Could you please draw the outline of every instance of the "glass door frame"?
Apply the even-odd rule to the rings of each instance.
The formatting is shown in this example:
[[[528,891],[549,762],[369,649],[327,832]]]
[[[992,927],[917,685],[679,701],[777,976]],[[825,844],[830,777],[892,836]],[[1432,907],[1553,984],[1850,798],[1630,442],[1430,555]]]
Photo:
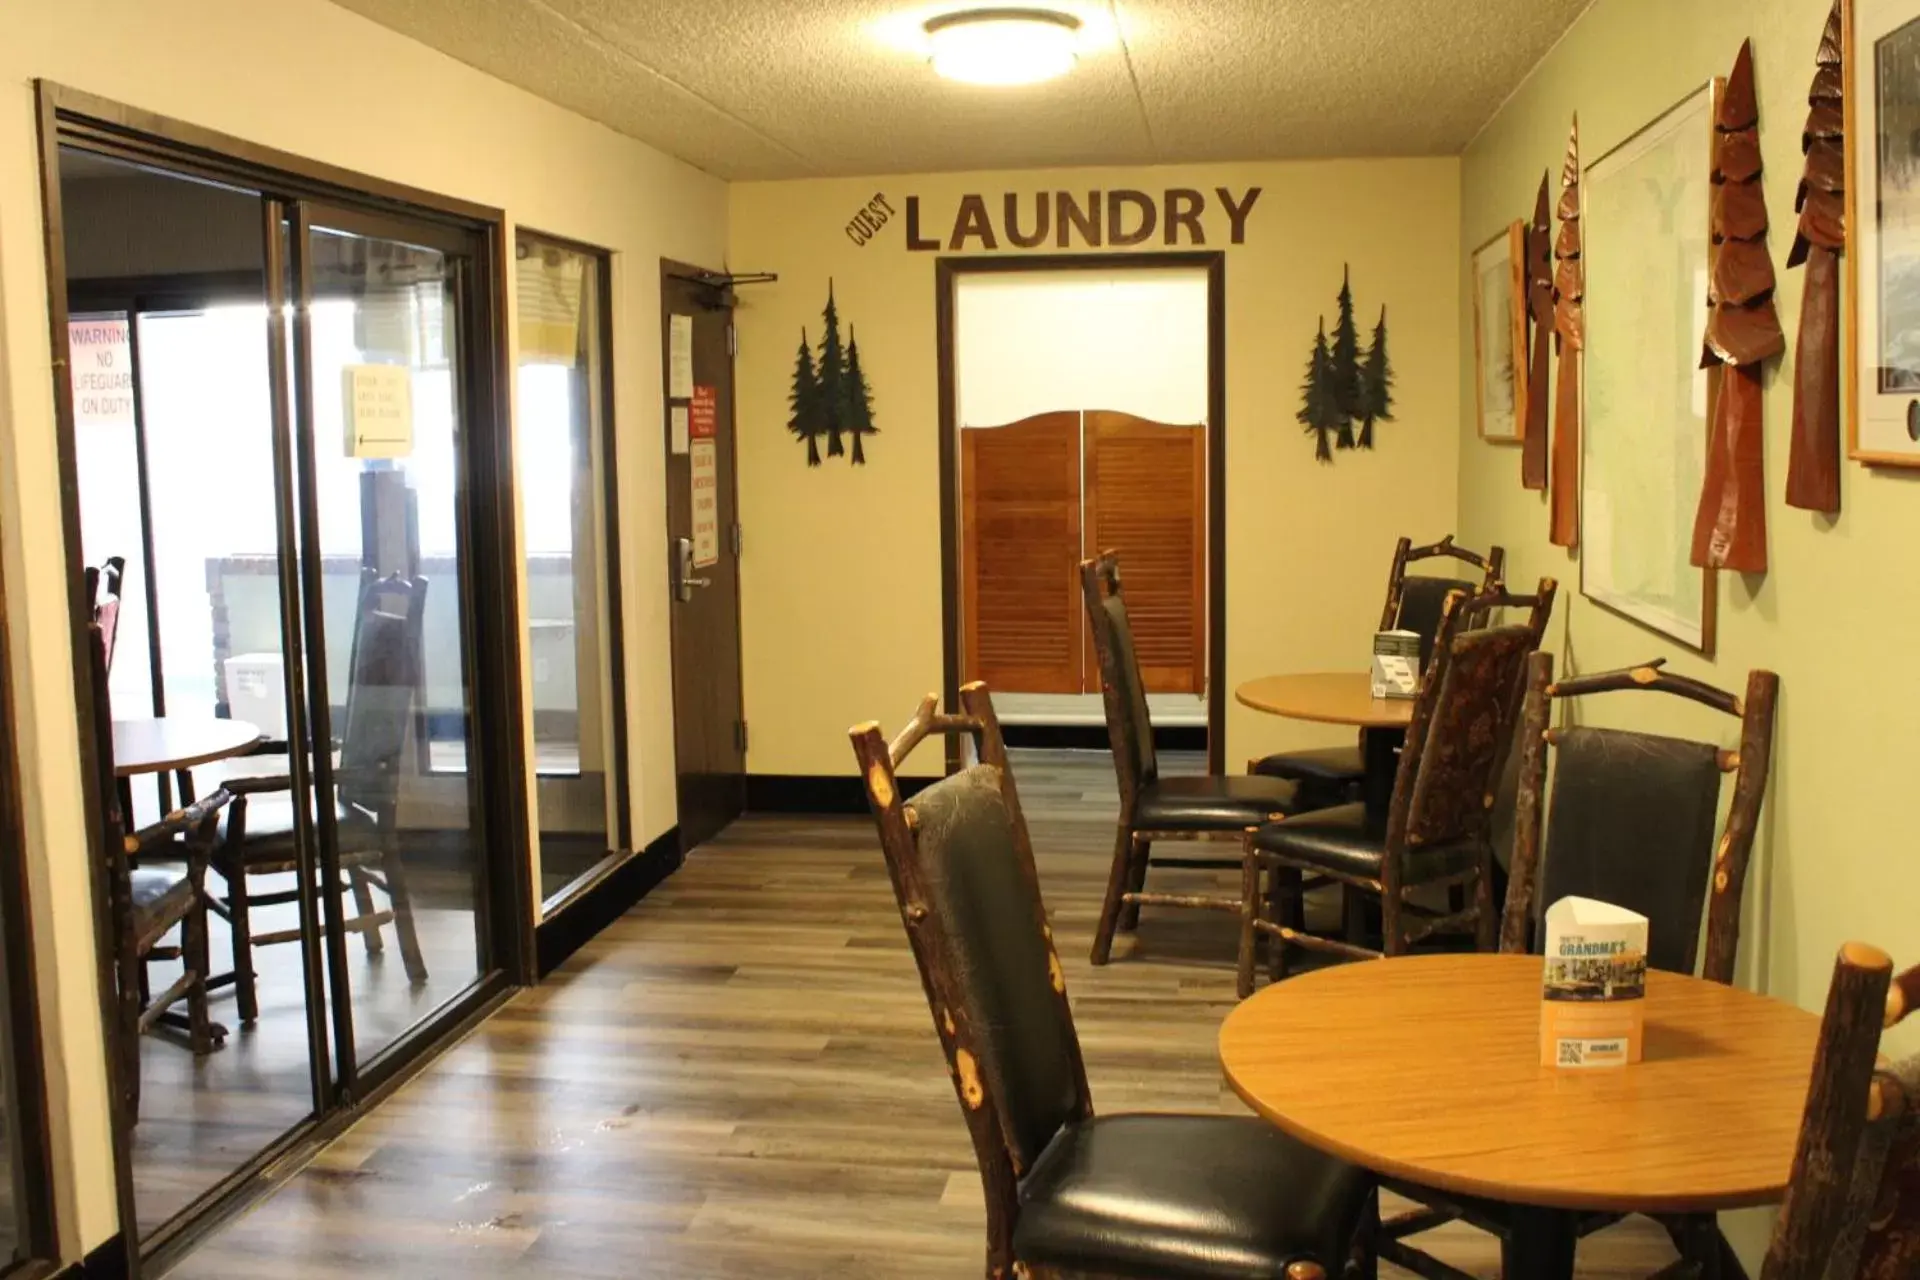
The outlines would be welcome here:
[[[515,227],[514,251],[516,264],[523,250],[554,249],[584,257],[593,278],[598,369],[593,392],[600,407],[599,434],[601,499],[605,510],[600,561],[606,607],[603,648],[608,656],[605,704],[612,756],[608,771],[612,820],[609,826],[607,855],[598,865],[548,896],[542,888],[539,915],[543,924],[574,905],[639,851],[633,849],[622,567],[621,519],[624,509],[619,490],[619,445],[614,373],[613,258],[609,250],[526,226]],[[538,813],[534,812],[534,840],[539,840]],[[524,640],[531,661],[531,635]],[[518,363],[518,349],[510,354]]]
[[[257,192],[262,202],[276,450],[294,439],[293,367],[299,363],[286,342],[287,265],[279,231],[282,217],[297,233],[318,211],[320,225],[384,226],[417,243],[424,228],[455,239],[472,264],[460,327],[463,418],[456,495],[471,653],[471,757],[481,778],[479,820],[485,853],[480,976],[468,990],[378,1053],[364,1072],[352,1054],[352,1027],[309,999],[308,1019],[317,1110],[136,1244],[130,1128],[118,1086],[109,1087],[118,1206],[129,1276],[139,1276],[142,1262],[164,1269],[210,1232],[272,1189],[267,1175],[310,1155],[500,1003],[512,988],[535,981],[534,925],[539,902],[532,875],[523,710],[512,443],[507,399],[511,354],[505,340],[503,279],[513,251],[504,212],[327,165],[42,80],[36,82],[57,450],[62,493],[74,671],[88,670],[74,409],[68,378],[68,307],[59,161],[62,146]],[[96,875],[93,919],[109,1081],[116,1077],[111,928],[107,900]],[[100,811],[93,746],[84,727],[94,722],[91,682],[75,678],[83,802],[88,813]],[[304,538],[299,546],[282,541],[282,561],[295,556],[318,601],[320,547]],[[297,517],[291,489],[276,485],[282,536]],[[101,824],[89,821],[89,857],[96,868],[105,864]],[[319,979],[319,956],[309,947],[309,993]],[[282,572],[282,615],[295,606]],[[331,1063],[320,1061],[328,1036],[336,1045]],[[283,633],[290,644],[305,633],[298,627]],[[313,729],[327,728],[323,703]]]

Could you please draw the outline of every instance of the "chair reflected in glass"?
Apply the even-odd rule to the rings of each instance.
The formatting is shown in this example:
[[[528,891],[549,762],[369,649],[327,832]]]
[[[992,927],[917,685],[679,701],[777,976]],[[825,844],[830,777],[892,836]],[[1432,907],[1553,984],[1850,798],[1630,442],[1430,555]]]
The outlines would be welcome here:
[[[208,990],[209,971],[205,873],[223,809],[232,797],[222,789],[134,832],[115,775],[111,710],[107,687],[107,647],[104,629],[98,621],[87,624],[93,697],[93,731],[109,913],[113,930],[115,1031],[114,1060],[130,1121],[138,1119],[141,1090],[141,1037],[164,1022],[175,1026],[174,1005],[186,1002],[185,1026],[193,1054],[204,1055],[219,1047],[226,1034],[210,1017]],[[179,960],[182,973],[160,993],[151,995],[145,966],[151,961]],[[178,931],[178,944],[167,942]]]
[[[418,988],[428,977],[416,928],[414,911],[399,847],[397,820],[403,776],[425,770],[428,739],[425,708],[422,627],[428,584],[425,578],[381,577],[364,570],[351,652],[345,710],[334,774],[339,860],[355,902],[355,913],[344,917],[344,931],[360,934],[370,957],[384,953],[383,927],[392,923],[408,978]],[[212,860],[230,889],[225,905],[231,925],[236,998],[242,1021],[254,1022],[259,1011],[252,947],[301,941],[299,927],[255,932],[251,914],[258,908],[298,902],[298,884],[254,893],[249,877],[292,874],[297,869],[291,777],[283,773],[229,779],[225,785],[234,796],[224,837]],[[384,908],[375,902],[376,890],[387,900]]]

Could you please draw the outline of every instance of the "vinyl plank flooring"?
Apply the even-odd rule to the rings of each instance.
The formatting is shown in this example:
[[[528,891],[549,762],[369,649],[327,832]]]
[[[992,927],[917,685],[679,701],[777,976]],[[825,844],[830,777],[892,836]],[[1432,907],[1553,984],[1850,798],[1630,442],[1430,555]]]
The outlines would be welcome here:
[[[173,1274],[204,1280],[390,1275],[467,1280],[530,1276],[921,1280],[980,1276],[984,1232],[980,1183],[870,826],[864,819],[751,817],[737,823],[540,987],[523,993],[334,1144],[276,1194],[189,1257]],[[1104,753],[1019,752],[1016,765],[1098,1107],[1245,1111],[1222,1083],[1214,1050],[1218,1025],[1233,1004],[1234,919],[1224,914],[1151,910],[1101,970],[1085,960],[1106,877],[1117,793]],[[1657,1226],[1632,1219],[1581,1244],[1580,1276],[1599,1280],[1648,1275],[1674,1256]],[[1497,1248],[1482,1234],[1454,1225],[1420,1238],[1423,1245],[1478,1276],[1498,1275]],[[1237,872],[1155,871],[1164,886],[1234,892]],[[1197,770],[1199,757],[1167,757],[1167,769]]]

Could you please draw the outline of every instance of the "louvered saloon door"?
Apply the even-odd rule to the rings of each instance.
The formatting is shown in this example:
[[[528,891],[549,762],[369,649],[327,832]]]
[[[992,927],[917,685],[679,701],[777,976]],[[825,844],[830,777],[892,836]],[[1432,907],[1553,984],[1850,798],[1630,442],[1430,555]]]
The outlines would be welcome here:
[[[1110,548],[1118,553],[1128,613],[1147,692],[1202,692],[1205,684],[1205,427],[1159,423],[1121,412],[1097,410],[1085,413],[1085,546],[1088,557]],[[1084,661],[1084,691],[1099,690],[1097,665],[1090,658]]]
[[[1081,547],[1080,414],[1053,411],[999,427],[968,427],[961,432],[964,679],[984,679],[996,692],[1077,693],[1083,689],[1083,630],[1077,570]]]

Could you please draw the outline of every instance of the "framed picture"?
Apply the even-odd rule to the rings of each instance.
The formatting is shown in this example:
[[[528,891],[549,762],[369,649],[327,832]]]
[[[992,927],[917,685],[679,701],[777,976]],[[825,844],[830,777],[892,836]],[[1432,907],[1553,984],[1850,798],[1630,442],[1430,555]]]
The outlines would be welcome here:
[[[1581,190],[1585,276],[1584,429],[1581,434],[1581,590],[1596,603],[1706,654],[1715,644],[1716,574],[1689,564],[1692,529],[1705,466],[1710,401],[1719,375],[1699,368],[1706,321],[1713,128],[1721,81],[1710,82],[1584,168]]]
[[[1524,435],[1527,370],[1525,331],[1526,317],[1525,222],[1517,220],[1473,252],[1476,393],[1479,435],[1487,442],[1520,444]]]
[[[1851,300],[1841,368],[1851,370],[1852,386],[1845,391],[1849,457],[1871,465],[1920,467],[1920,0],[1848,0],[1844,7],[1844,41],[1847,225],[1846,279]]]

